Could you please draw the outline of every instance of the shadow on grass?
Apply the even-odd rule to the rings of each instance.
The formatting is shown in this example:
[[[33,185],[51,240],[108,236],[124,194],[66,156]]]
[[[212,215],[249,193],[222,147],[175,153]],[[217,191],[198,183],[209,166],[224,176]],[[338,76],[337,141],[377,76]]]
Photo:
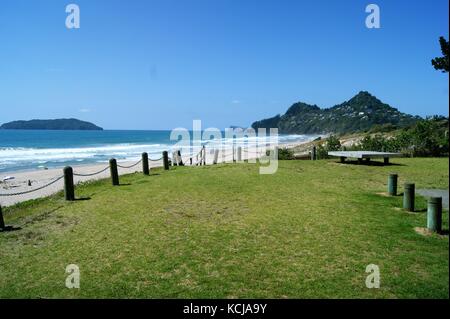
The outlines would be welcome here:
[[[337,161],[336,163],[342,164],[355,165],[374,166],[406,166],[405,164],[395,163],[391,163],[385,164],[384,162],[372,161],[368,161],[364,160],[359,162],[356,160],[347,160],[344,162]]]
[[[79,198],[75,198],[74,201],[84,201],[89,200],[92,198],[90,197],[81,197]]]
[[[0,233],[5,232],[17,231],[23,229],[20,227],[8,226],[4,226],[6,227],[0,229]]]

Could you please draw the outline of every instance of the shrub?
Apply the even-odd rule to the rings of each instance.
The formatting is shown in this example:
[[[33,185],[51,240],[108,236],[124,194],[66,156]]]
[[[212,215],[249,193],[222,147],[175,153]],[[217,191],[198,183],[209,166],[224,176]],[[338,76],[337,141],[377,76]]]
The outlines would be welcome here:
[[[326,143],[326,147],[327,151],[336,151],[340,150],[341,146],[340,140],[335,136],[333,135],[331,135],[327,138]]]
[[[278,151],[278,159],[281,160],[292,160],[296,157],[294,157],[294,152],[292,149],[284,148],[279,148]],[[266,153],[267,156],[269,156],[271,151],[267,150]]]
[[[324,159],[329,158],[328,153],[330,151],[337,151],[341,149],[341,144],[339,138],[338,139],[335,135],[331,135],[326,139],[325,143],[319,144],[316,149],[318,159]]]
[[[416,123],[413,127],[404,129],[391,138],[387,138],[381,134],[377,134],[373,136],[369,135],[365,136],[358,145],[352,147],[351,150],[366,150],[375,151],[402,152],[407,154],[411,154],[415,156],[439,156],[448,155],[449,151],[448,124],[448,119],[442,119],[442,117],[431,117]]]

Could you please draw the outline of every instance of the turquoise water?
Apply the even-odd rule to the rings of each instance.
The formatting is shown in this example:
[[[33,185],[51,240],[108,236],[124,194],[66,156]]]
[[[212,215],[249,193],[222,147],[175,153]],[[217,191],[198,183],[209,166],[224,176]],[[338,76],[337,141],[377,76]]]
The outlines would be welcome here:
[[[68,165],[74,165],[98,163],[106,162],[113,157],[119,160],[138,160],[143,152],[147,152],[152,159],[160,158],[162,151],[169,150],[178,141],[170,141],[170,131],[144,131],[122,130],[87,131],[64,131],[42,130],[0,130],[0,172],[61,167]],[[282,143],[310,140],[318,136],[304,135],[280,135],[278,140]],[[260,137],[239,139],[238,143],[256,143]],[[213,141],[217,143],[230,143],[222,132],[222,139]]]

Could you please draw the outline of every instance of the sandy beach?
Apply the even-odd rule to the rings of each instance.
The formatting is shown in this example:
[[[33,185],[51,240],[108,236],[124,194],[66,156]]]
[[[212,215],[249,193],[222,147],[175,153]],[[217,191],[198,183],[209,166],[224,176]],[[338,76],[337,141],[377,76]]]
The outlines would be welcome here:
[[[51,195],[63,190],[64,184],[62,177],[63,175],[63,168],[53,168],[49,169],[40,169],[27,171],[5,172],[0,174],[0,206],[10,206],[18,203]],[[75,184],[82,182],[104,179],[110,177],[109,163],[100,163],[93,165],[83,165],[73,166]],[[137,161],[118,161],[118,165],[119,175],[142,172],[142,162],[132,167]],[[264,150],[253,148],[249,148],[242,151],[242,160],[253,159],[260,157],[260,154],[264,154]],[[233,162],[233,153],[231,149],[219,150],[218,163],[229,162]],[[210,149],[206,148],[206,165],[212,165],[214,158],[214,149]],[[162,159],[154,161],[152,159],[149,163],[149,168],[163,167],[163,161]],[[185,165],[190,165],[190,155],[186,154],[182,154],[182,158]],[[197,158],[195,155],[192,160],[192,165],[197,164]],[[13,177],[13,179],[3,180],[7,177]],[[33,191],[28,193],[22,194],[22,192]],[[2,194],[11,194],[6,197]],[[86,175],[88,176],[80,176],[76,174]],[[90,176],[88,175],[101,172]],[[168,157],[171,158],[171,153]],[[45,186],[50,183],[51,185]]]

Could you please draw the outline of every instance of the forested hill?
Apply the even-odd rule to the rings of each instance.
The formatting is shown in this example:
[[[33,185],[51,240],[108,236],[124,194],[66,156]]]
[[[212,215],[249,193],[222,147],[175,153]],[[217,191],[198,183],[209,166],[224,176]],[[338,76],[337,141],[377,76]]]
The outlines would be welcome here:
[[[71,118],[72,119],[60,119],[44,120],[40,120],[36,119],[28,121],[23,121],[23,120],[6,123],[0,126],[0,129],[12,129],[35,130],[103,130],[102,128],[97,126],[92,123]]]
[[[362,91],[348,101],[341,103],[330,108],[322,109],[315,105],[311,105],[300,102],[293,104],[284,115],[278,115],[274,117],[254,122],[252,128],[278,128],[280,133],[291,134],[309,134],[332,133],[348,133],[364,131],[368,130],[377,125],[388,125],[399,128],[409,126],[418,121],[420,117],[414,116],[400,112],[395,108],[382,102],[367,91]]]

